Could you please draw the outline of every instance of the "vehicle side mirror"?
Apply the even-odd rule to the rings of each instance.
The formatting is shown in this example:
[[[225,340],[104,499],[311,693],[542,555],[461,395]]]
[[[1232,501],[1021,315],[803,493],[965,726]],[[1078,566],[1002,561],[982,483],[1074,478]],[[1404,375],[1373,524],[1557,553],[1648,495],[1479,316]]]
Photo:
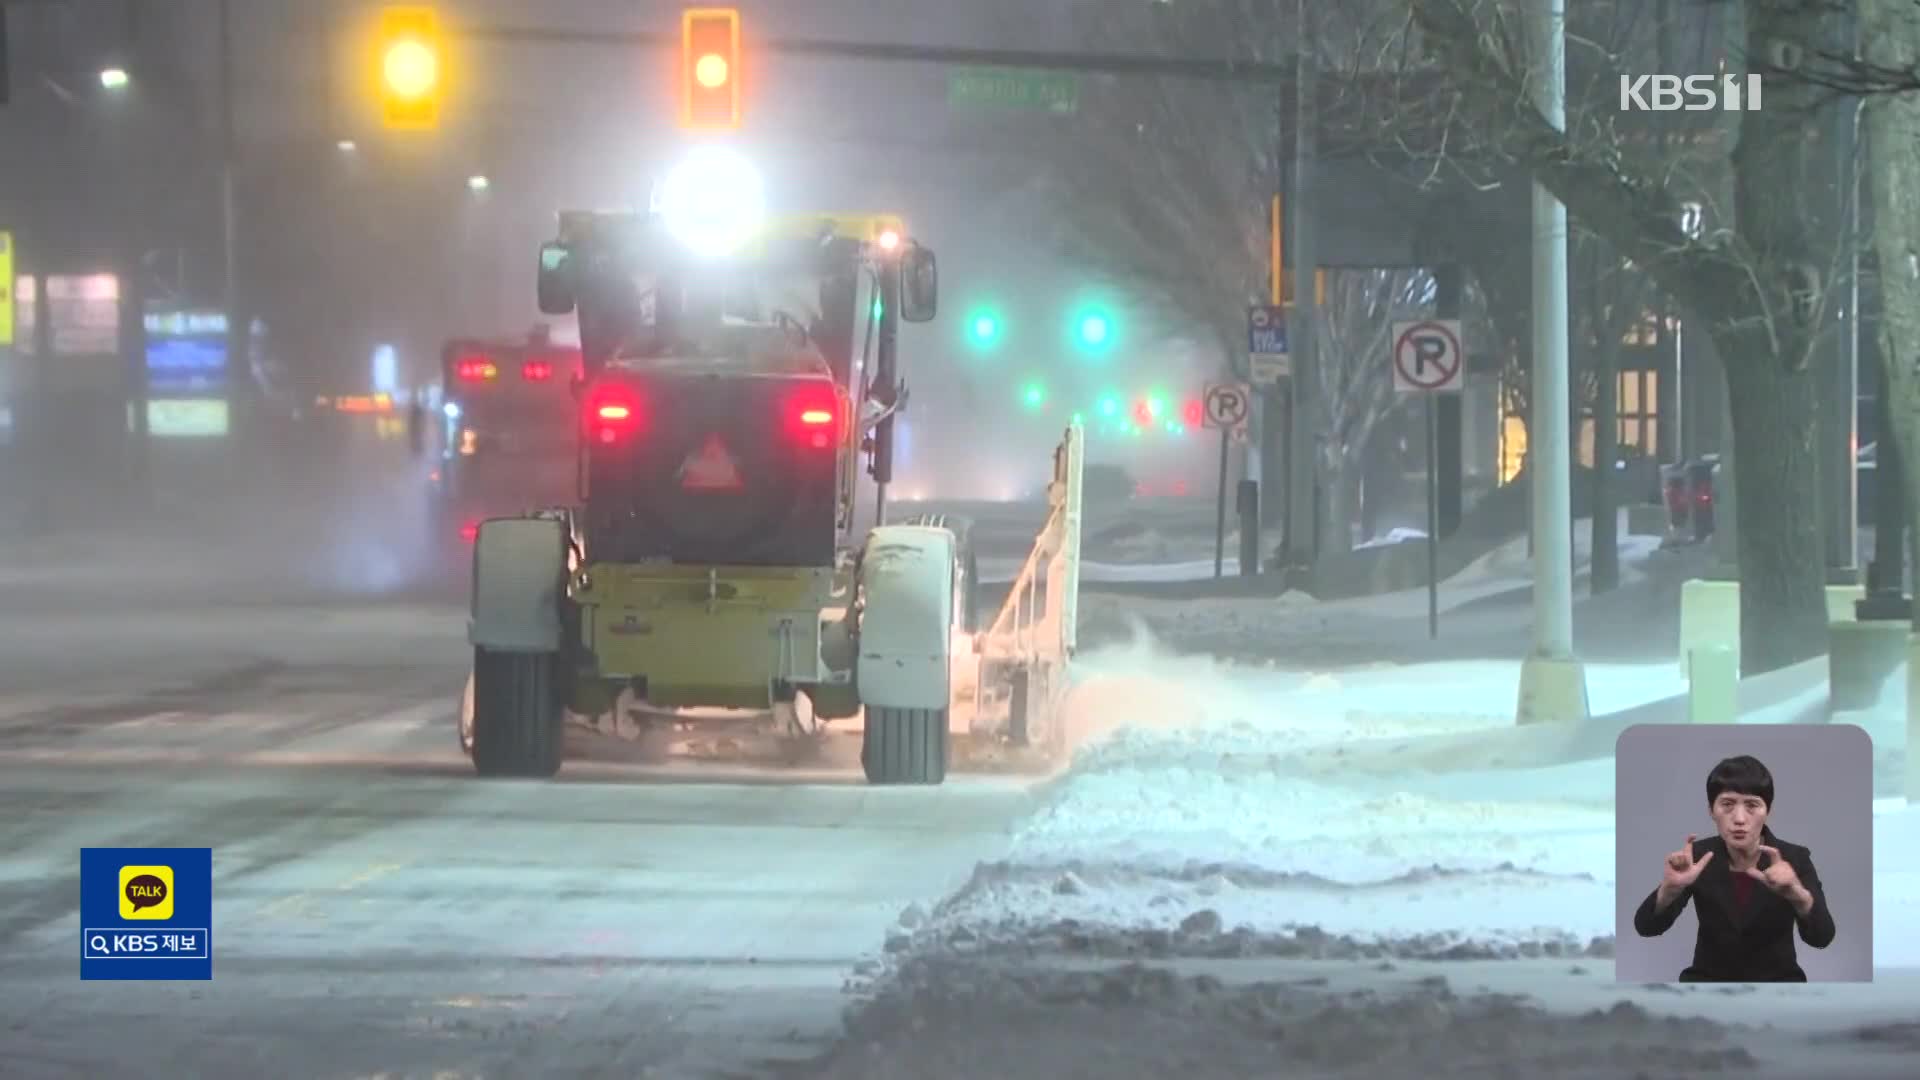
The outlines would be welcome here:
[[[933,251],[915,243],[907,248],[900,259],[901,281],[901,319],[913,323],[923,323],[931,321],[937,313],[938,289],[937,263]]]
[[[575,301],[569,253],[560,243],[546,243],[541,246],[537,283],[538,306],[542,313],[548,315],[565,315],[574,312]]]

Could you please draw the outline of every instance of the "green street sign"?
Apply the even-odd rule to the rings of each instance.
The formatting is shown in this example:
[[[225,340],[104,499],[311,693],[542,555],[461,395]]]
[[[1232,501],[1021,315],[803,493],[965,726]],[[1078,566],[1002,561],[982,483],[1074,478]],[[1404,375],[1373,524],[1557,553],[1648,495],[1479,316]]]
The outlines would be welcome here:
[[[1072,73],[1033,69],[957,68],[949,71],[949,104],[955,106],[1034,110],[1066,115],[1076,113],[1078,104],[1078,80]]]

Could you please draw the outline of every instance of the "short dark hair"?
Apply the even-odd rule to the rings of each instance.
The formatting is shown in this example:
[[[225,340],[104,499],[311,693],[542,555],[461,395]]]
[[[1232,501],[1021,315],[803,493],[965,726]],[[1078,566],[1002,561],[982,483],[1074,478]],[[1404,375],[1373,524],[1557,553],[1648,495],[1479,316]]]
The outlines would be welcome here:
[[[1756,758],[1748,755],[1741,755],[1722,760],[1710,771],[1706,784],[1708,802],[1710,806],[1725,792],[1758,797],[1770,809],[1775,793],[1773,776],[1765,765]]]

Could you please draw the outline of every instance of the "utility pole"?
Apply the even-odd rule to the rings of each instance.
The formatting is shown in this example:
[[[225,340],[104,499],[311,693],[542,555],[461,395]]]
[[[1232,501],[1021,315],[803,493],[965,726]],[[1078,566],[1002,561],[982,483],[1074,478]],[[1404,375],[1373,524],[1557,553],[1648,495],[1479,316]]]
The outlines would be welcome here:
[[[1573,653],[1570,381],[1568,363],[1567,234],[1566,208],[1536,180],[1532,189],[1533,319],[1530,438],[1533,533],[1533,644],[1522,668],[1517,715],[1519,724],[1582,721],[1589,713],[1584,669]],[[1540,0],[1533,28],[1533,87],[1536,106],[1552,127],[1565,132],[1565,0]]]
[[[1297,0],[1295,130],[1292,181],[1284,209],[1292,230],[1291,244],[1294,286],[1287,330],[1292,369],[1289,395],[1284,566],[1312,567],[1317,548],[1313,411],[1317,375],[1316,282],[1317,265],[1312,188],[1314,183],[1317,127],[1317,70],[1308,20],[1313,9],[1306,0]]]
[[[241,456],[234,445],[243,433],[244,388],[251,373],[250,356],[251,334],[239,311],[237,277],[236,124],[234,106],[231,0],[218,0],[217,67],[220,120],[220,145],[219,152],[222,224],[222,306],[227,322],[226,374],[229,423],[227,462],[236,469]]]

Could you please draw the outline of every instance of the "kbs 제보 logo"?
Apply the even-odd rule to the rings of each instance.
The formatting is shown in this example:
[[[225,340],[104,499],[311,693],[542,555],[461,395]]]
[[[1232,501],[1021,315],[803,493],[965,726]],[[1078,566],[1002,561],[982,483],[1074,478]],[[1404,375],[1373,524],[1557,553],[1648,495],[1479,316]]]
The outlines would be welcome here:
[[[209,848],[82,848],[80,854],[80,977],[84,980],[124,980],[147,981],[208,980],[212,978],[212,866]]]

